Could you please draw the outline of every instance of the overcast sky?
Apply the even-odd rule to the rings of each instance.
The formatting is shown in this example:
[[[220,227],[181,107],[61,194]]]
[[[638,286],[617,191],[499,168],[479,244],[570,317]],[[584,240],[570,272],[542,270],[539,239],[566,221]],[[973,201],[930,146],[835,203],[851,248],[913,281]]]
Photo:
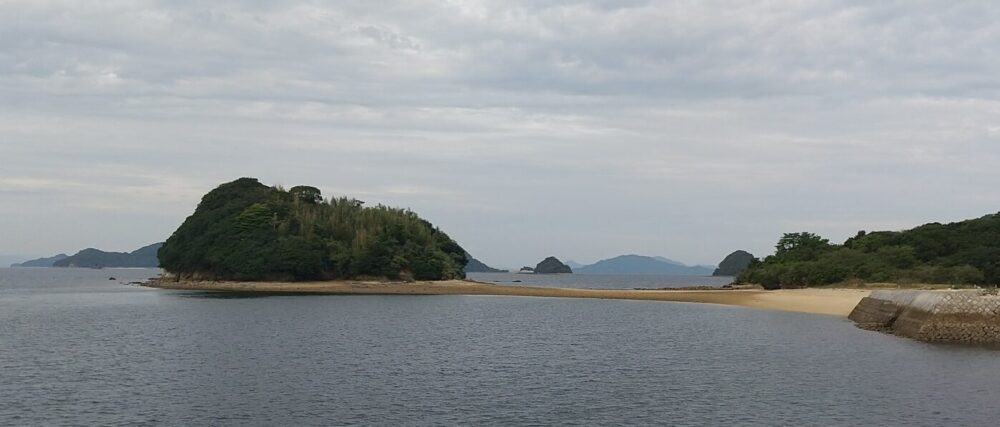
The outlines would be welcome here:
[[[815,231],[839,243],[860,229],[901,229],[932,221],[949,222],[1000,211],[1000,3],[986,1],[634,1],[630,0],[548,1],[87,1],[0,0],[0,254],[10,257],[48,255],[91,247],[124,251],[164,239],[191,213],[202,195],[222,182],[250,175],[267,184],[313,185],[331,194],[411,208],[443,229],[477,257],[501,268],[532,265],[549,254],[586,263],[624,253],[661,255],[691,264],[715,264],[735,248],[767,255],[782,232]]]

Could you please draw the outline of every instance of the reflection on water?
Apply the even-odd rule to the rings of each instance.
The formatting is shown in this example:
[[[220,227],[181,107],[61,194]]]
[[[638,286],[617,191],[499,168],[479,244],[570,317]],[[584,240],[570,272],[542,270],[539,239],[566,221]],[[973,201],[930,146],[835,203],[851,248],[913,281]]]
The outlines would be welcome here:
[[[312,295],[288,292],[286,293],[266,292],[226,291],[182,291],[171,290],[167,291],[170,296],[184,298],[209,299],[246,299],[276,297],[308,297]]]

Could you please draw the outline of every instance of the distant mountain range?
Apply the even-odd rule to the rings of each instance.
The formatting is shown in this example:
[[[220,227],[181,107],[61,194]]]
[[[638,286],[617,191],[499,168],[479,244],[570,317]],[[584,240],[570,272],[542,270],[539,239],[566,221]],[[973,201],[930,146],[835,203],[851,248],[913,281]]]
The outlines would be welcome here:
[[[55,262],[62,260],[69,257],[68,255],[61,253],[51,257],[40,258],[20,263],[16,263],[11,265],[12,268],[17,267],[52,267]]]
[[[707,276],[713,274],[714,268],[705,266],[688,266],[682,263],[662,257],[656,257],[636,255],[624,255],[613,258],[602,260],[590,265],[576,266],[567,262],[576,274],[611,274],[634,275],[670,275],[693,276]]]
[[[705,266],[689,266],[677,261],[657,256],[623,255],[586,265],[568,260],[565,265],[570,267],[575,274],[661,275],[698,276],[713,275],[714,268]],[[92,248],[82,250],[71,256],[60,254],[51,257],[41,258],[11,265],[11,267],[70,267],[93,268],[103,267],[116,268],[155,268],[159,266],[157,252],[164,243],[155,243],[128,253],[120,252],[108,252]],[[507,272],[489,266],[468,254],[469,261],[465,268],[466,273],[480,273]],[[730,256],[723,267],[729,266]],[[739,269],[744,268],[743,262],[739,262]]]
[[[11,267],[66,267],[99,268],[103,267],[116,268],[155,268],[159,266],[157,252],[164,243],[155,243],[128,253],[120,252],[108,252],[92,248],[82,250],[71,256],[61,254],[51,257],[37,259],[11,265]]]

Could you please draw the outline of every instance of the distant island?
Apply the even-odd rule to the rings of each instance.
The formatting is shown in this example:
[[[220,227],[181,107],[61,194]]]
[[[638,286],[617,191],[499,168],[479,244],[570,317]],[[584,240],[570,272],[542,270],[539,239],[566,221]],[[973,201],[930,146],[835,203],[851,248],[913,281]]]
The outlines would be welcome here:
[[[51,257],[45,257],[22,262],[20,263],[11,264],[10,267],[14,268],[21,267],[32,267],[36,268],[45,267],[53,267],[55,262],[70,257],[64,253],[60,253]]]
[[[468,262],[464,268],[465,273],[497,273],[508,272],[505,270],[497,269],[489,266],[468,254],[466,254]]]
[[[443,280],[465,278],[466,251],[446,234],[412,211],[382,206],[366,207],[362,201],[349,198],[324,199],[316,187],[298,186],[287,189],[266,186],[253,178],[242,178],[221,185],[204,196],[193,214],[175,231],[158,252],[161,267],[178,279],[291,281],[372,278],[400,280]]]
[[[754,259],[754,257],[751,253],[741,250],[737,250],[724,258],[720,263],[717,269],[712,274],[712,276],[736,276],[748,267]]]
[[[155,243],[128,253],[122,252],[108,252],[92,248],[82,250],[71,256],[60,254],[50,257],[37,259],[11,265],[11,267],[46,267],[111,268],[157,268],[159,264],[157,257],[157,252],[164,243]]]
[[[573,270],[568,266],[564,264],[555,257],[551,255],[540,262],[533,268],[533,273],[538,274],[568,274],[573,273]]]
[[[573,271],[580,274],[655,275],[705,276],[712,274],[712,269],[704,266],[688,266],[666,258],[637,255],[623,255],[599,261],[593,264],[577,268]]]
[[[737,281],[758,284],[770,289],[828,285],[849,281],[872,282],[951,284],[972,285],[995,285],[1000,283],[1000,213],[948,224],[930,223],[905,231],[859,232],[839,246],[815,234],[806,232],[784,234],[778,241],[775,254],[760,260],[756,259],[737,277]]]

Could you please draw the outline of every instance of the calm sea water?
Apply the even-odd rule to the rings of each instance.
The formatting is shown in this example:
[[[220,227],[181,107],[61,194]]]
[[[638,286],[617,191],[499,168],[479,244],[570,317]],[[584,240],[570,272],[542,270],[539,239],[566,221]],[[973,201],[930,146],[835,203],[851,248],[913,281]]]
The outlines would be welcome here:
[[[483,282],[510,285],[525,285],[551,287],[595,288],[612,289],[655,288],[675,288],[693,286],[709,286],[720,287],[733,281],[733,277],[691,276],[641,275],[599,275],[577,274],[529,274],[507,273],[470,273],[467,278]]]
[[[157,273],[151,270],[0,269],[0,425],[569,425],[616,425],[620,424],[853,426],[890,425],[996,425],[1000,410],[1000,352],[975,348],[936,346],[859,330],[842,318],[708,305],[658,302],[467,296],[262,296],[156,290],[122,285]]]

